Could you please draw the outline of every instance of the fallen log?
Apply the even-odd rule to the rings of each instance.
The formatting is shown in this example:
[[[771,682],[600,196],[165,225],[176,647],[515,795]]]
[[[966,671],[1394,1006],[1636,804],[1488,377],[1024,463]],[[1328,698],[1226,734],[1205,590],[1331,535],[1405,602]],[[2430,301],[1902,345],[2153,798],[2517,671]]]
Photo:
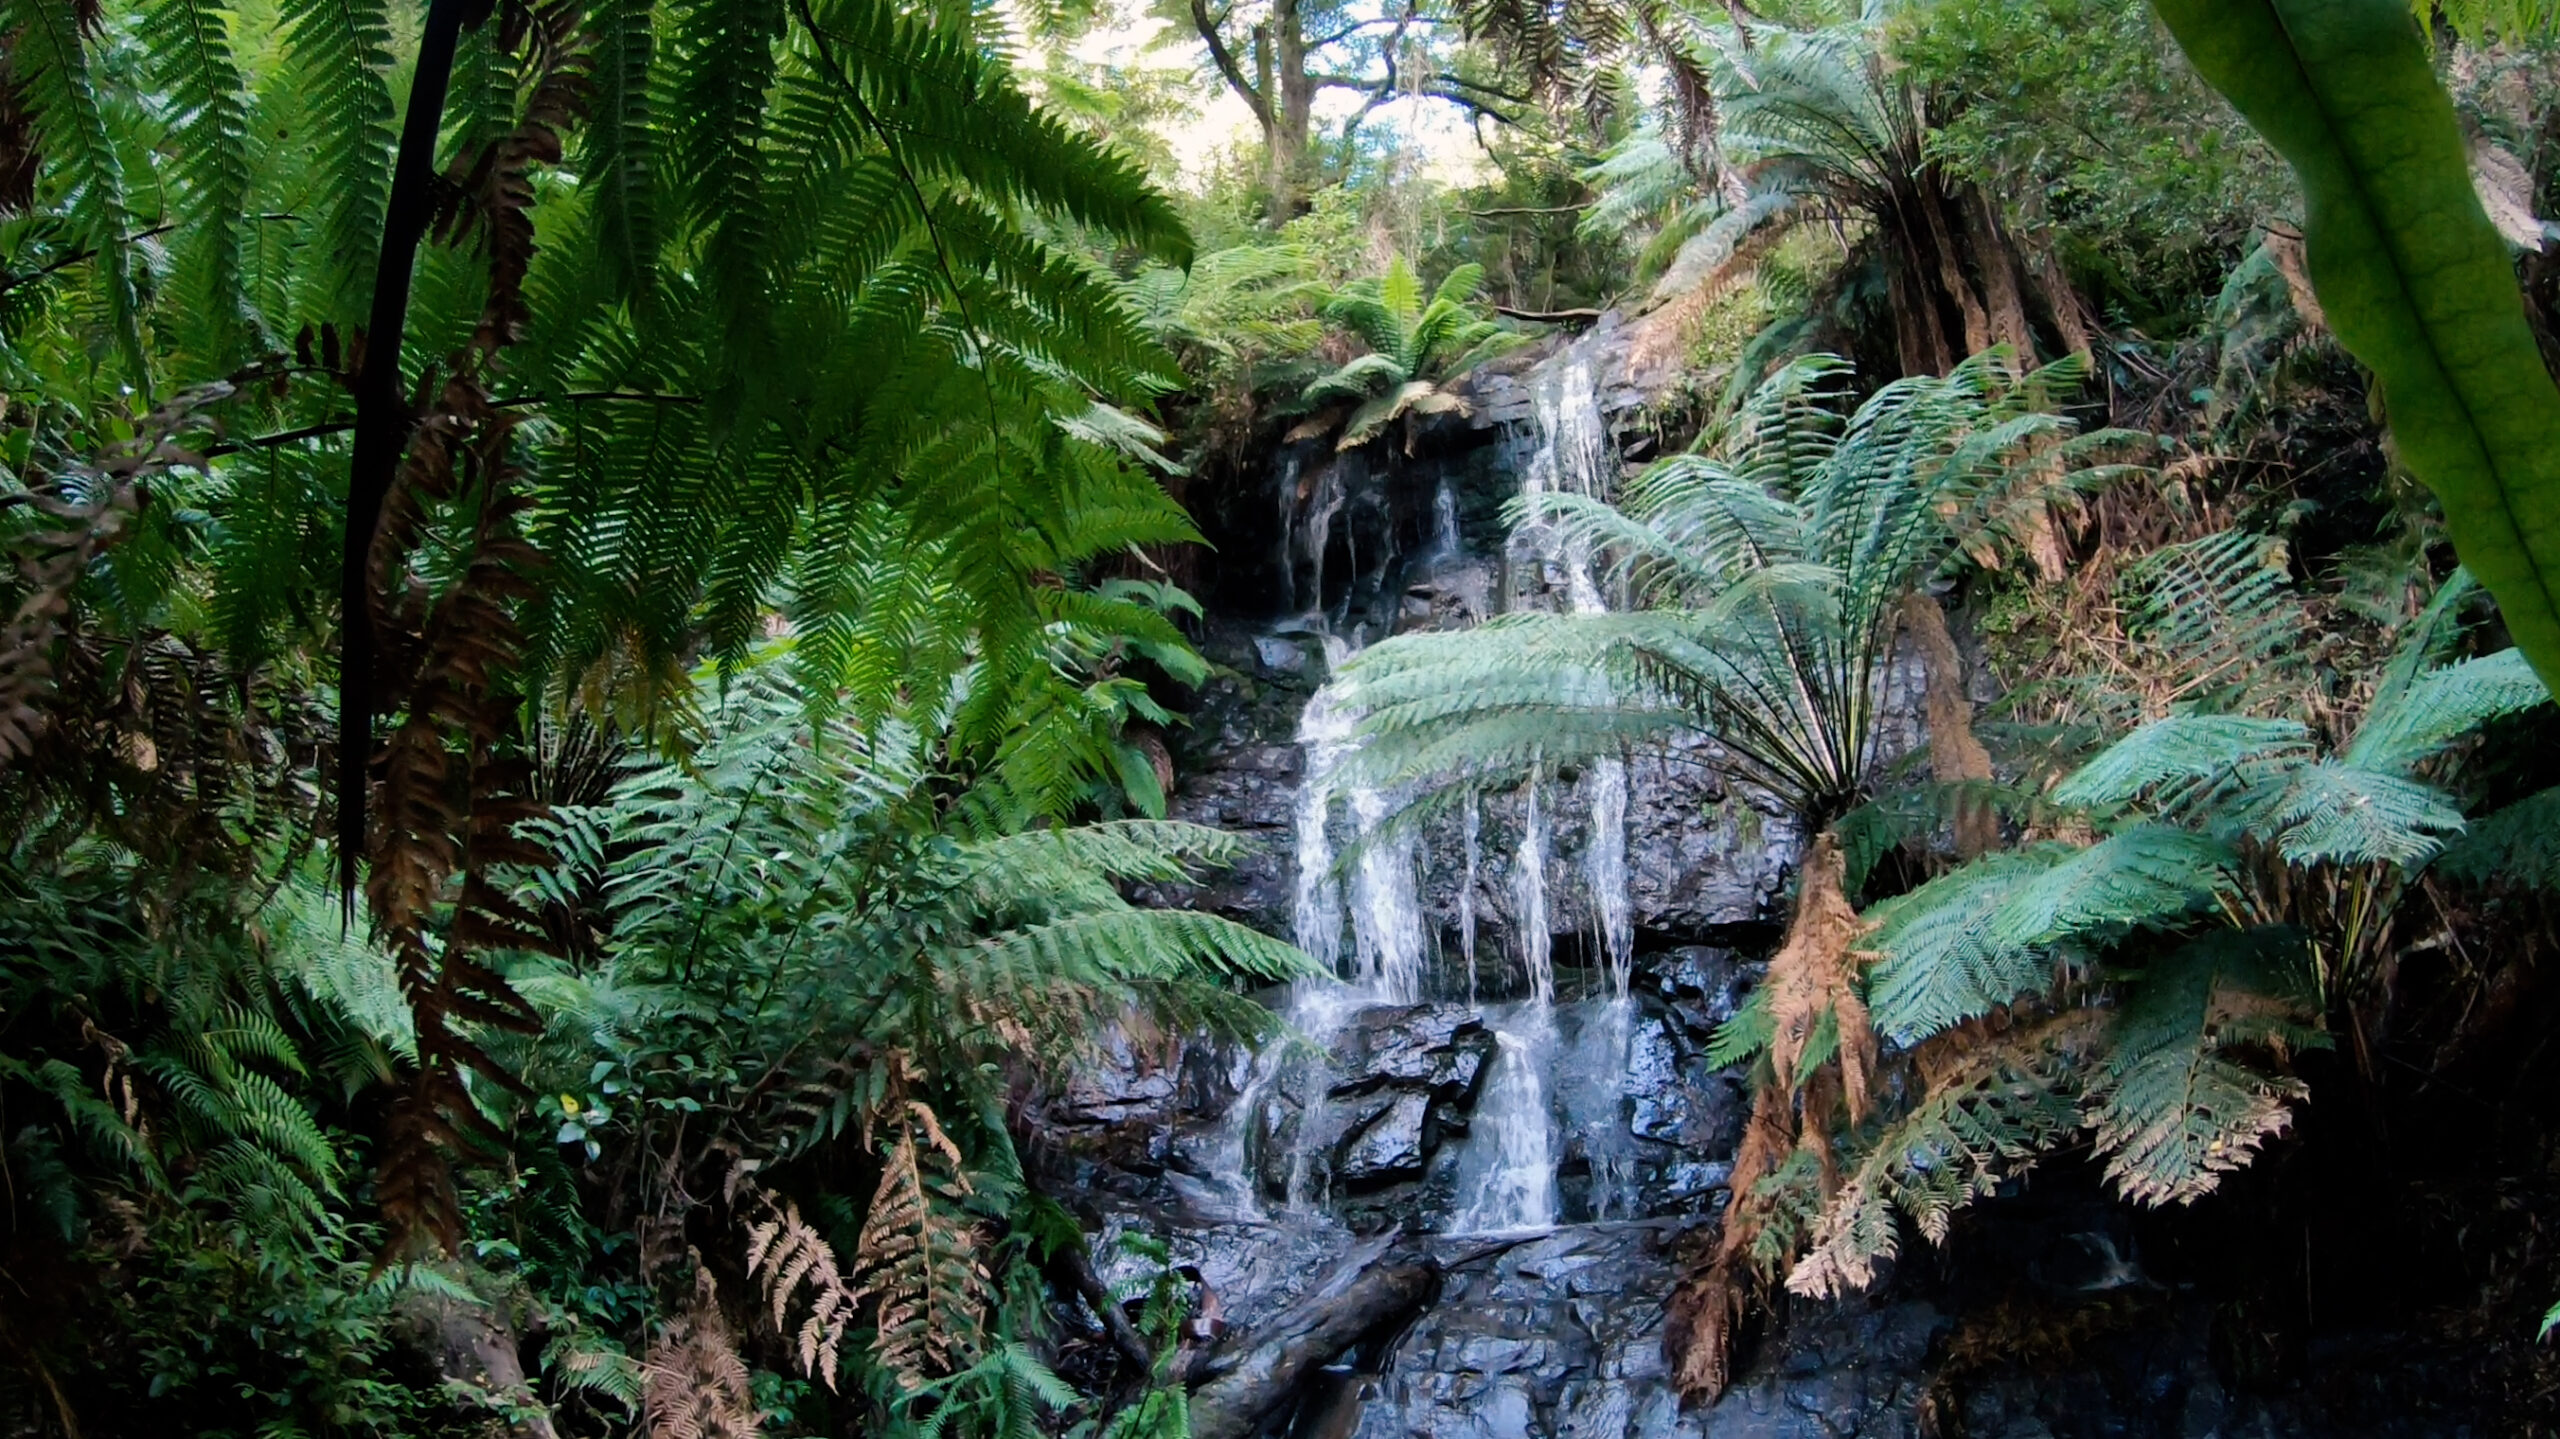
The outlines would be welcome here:
[[[1298,1393],[1303,1380],[1365,1337],[1402,1322],[1437,1295],[1441,1267],[1426,1254],[1390,1250],[1391,1238],[1380,1238],[1353,1250],[1327,1277],[1266,1322],[1236,1336],[1192,1367],[1189,1409],[1193,1439],[1246,1439]]]

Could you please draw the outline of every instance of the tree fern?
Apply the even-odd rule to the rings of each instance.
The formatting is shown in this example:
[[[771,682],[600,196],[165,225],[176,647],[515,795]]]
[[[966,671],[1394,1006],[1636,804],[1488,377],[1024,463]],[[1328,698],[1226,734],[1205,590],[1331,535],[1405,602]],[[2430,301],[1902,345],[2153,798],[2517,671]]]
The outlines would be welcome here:
[[[2125,1196],[2145,1205],[2188,1204],[2215,1188],[2223,1175],[2244,1165],[2259,1147],[2291,1126],[2291,1105],[2306,1094],[2300,1080],[2263,1066],[2303,1048],[2326,1046],[2305,983],[2299,938],[2282,932],[2226,934],[2195,942],[2150,965],[2131,999],[2110,1027],[2109,1054],[2091,1083],[2086,1110],[2108,1176]]]
[[[1799,362],[1771,378],[1699,454],[1667,459],[1630,484],[1620,505],[1568,493],[1542,494],[1520,521],[1551,525],[1649,608],[1622,613],[1509,615],[1465,634],[1401,636],[1361,652],[1342,672],[1343,702],[1362,713],[1361,766],[1381,784],[1433,789],[1521,772],[1541,749],[1552,758],[1612,750],[1682,732],[1714,736],[1740,771],[1817,825],[1849,811],[1873,792],[1871,729],[1903,591],[1975,548],[1996,550],[2017,507],[2066,488],[2099,483],[2112,472],[2044,459],[2069,426],[2046,408],[2072,370],[2016,375],[1993,355],[1945,377],[1899,380],[1844,416],[1842,364],[1827,357]]]
[[[1945,1243],[1955,1211],[1993,1194],[2001,1183],[2069,1140],[2081,1127],[2073,1092],[2078,1066],[2085,1062],[2094,1016],[2082,1011],[1980,1039],[1922,1069],[1923,1097],[1871,1137],[1860,1137],[1860,1159],[1828,1199],[1786,1281],[1790,1291],[1813,1298],[1832,1298],[1869,1288],[1877,1277],[1877,1265],[1900,1251],[1898,1210],[1933,1244]]]
[[[269,142],[311,158],[289,203],[316,215],[312,305],[299,319],[327,319],[349,326],[359,317],[367,294],[389,181],[393,107],[388,77],[393,65],[390,14],[383,0],[280,0],[288,51],[286,82],[296,88],[311,134]]]
[[[168,99],[179,213],[188,219],[177,248],[182,260],[170,283],[189,298],[177,319],[192,332],[183,349],[195,369],[214,374],[242,362],[256,337],[245,288],[238,217],[246,210],[251,181],[245,84],[233,54],[229,18],[207,0],[163,0],[145,9],[140,33],[151,57],[152,81]]]

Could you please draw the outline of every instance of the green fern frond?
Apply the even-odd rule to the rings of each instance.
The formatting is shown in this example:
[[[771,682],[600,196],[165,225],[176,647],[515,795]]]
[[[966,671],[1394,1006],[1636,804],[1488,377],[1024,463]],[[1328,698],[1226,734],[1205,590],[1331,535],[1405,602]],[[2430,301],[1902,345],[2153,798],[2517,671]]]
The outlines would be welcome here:
[[[272,143],[311,157],[312,167],[302,178],[302,192],[288,198],[294,208],[319,216],[315,238],[319,261],[312,269],[317,317],[350,326],[360,320],[370,287],[389,182],[394,107],[387,77],[393,69],[391,24],[386,0],[279,0],[289,58],[283,83],[291,87],[312,133],[281,137]]]
[[[1880,926],[1869,942],[1885,956],[1872,974],[1869,1004],[1879,1031],[1906,1045],[2051,986],[2055,946],[2067,944],[2088,951],[2110,946],[2133,929],[2163,927],[2197,911],[2235,884],[2236,856],[2218,841],[2168,826],[2143,824],[2076,851],[2054,848],[1989,856],[1876,908],[1869,916]]]
[[[193,216],[178,247],[183,260],[170,284],[187,298],[178,319],[188,336],[183,350],[200,373],[222,373],[245,359],[256,326],[248,308],[238,218],[246,208],[251,182],[247,137],[247,101],[242,74],[234,58],[229,17],[207,0],[156,0],[145,9],[140,34],[150,58],[152,81],[167,98],[176,185],[182,213]]]
[[[2224,933],[2196,941],[2151,965],[2109,1028],[2109,1054],[2091,1085],[2085,1109],[2109,1178],[2128,1199],[2150,1206],[2193,1203],[2292,1124],[2292,1106],[2308,1094],[2300,1081],[2277,1067],[2295,1051],[2329,1043],[2317,1029],[2300,936],[2281,930]]]
[[[2225,792],[2272,769],[2308,759],[2313,743],[2308,729],[2298,721],[2201,714],[2169,717],[2143,726],[2092,759],[2055,789],[2054,798],[2060,804],[2111,809],[2127,805],[2148,794],[2160,794],[2166,807],[2181,808]]]
[[[31,117],[48,169],[59,175],[68,200],[67,216],[78,242],[92,253],[110,332],[133,384],[148,394],[152,379],[143,353],[134,278],[129,269],[134,227],[128,205],[124,167],[113,138],[87,51],[78,0],[12,0],[0,9],[0,29],[8,33],[10,77]]]
[[[2511,649],[2420,673],[2367,713],[2341,758],[2348,765],[2404,776],[2488,722],[2550,703],[2549,697],[2518,650]]]
[[[1878,1264],[1899,1252],[1898,1209],[1932,1245],[1945,1243],[1956,1211],[1995,1193],[2001,1183],[2077,1134],[2082,1127],[2073,1086],[2092,1015],[2082,1012],[1987,1040],[1929,1081],[1925,1097],[1860,1145],[1863,1153],[1813,1226],[1809,1246],[1787,1277],[1790,1291],[1822,1300],[1868,1289],[1877,1278]]]
[[[2463,816],[2450,797],[2428,785],[2340,761],[2324,760],[2295,769],[2282,786],[2270,785],[2233,808],[2252,831],[2274,841],[2285,859],[2296,864],[2393,864],[2412,869],[2436,855],[2446,840],[2464,830]],[[2540,696],[2541,686],[2526,669],[2522,672]]]
[[[2560,788],[2545,790],[2470,822],[2463,835],[2448,844],[2429,869],[2431,873],[2474,885],[2509,885],[2560,891]]]

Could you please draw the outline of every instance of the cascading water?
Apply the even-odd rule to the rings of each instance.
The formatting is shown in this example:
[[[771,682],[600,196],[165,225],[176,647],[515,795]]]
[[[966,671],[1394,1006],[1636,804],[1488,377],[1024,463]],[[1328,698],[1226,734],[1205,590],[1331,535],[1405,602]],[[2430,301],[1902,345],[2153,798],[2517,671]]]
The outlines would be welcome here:
[[[1552,1005],[1554,997],[1552,946],[1546,880],[1548,837],[1540,802],[1538,777],[1534,773],[1523,791],[1522,839],[1515,860],[1515,891],[1518,908],[1513,920],[1522,963],[1530,985],[1532,1002],[1542,1008]]]
[[[1550,1015],[1543,1005],[1532,1003],[1514,1028],[1494,1028],[1498,1049],[1473,1121],[1476,1138],[1460,1166],[1459,1193],[1474,1195],[1451,1221],[1453,1233],[1492,1234],[1548,1229],[1555,1223],[1557,1204],[1556,1167],[1552,1153],[1550,1109],[1542,1081],[1555,1042]]]
[[[1481,804],[1479,794],[1470,786],[1465,796],[1462,817],[1462,831],[1465,869],[1458,899],[1462,953],[1467,969],[1468,983],[1467,1002],[1471,1006],[1477,1005],[1479,984],[1476,950],[1477,940],[1477,920],[1475,908],[1475,892],[1481,865]]]
[[[1294,941],[1325,970],[1336,970],[1341,956],[1344,919],[1341,889],[1334,871],[1335,852],[1329,825],[1337,771],[1353,749],[1352,733],[1356,717],[1337,708],[1330,692],[1318,691],[1301,715],[1298,740],[1303,756],[1303,776],[1295,815],[1296,871]],[[1339,642],[1327,639],[1326,649],[1329,662]]]
[[[1500,1012],[1480,1011],[1495,1041],[1458,1157],[1453,1227],[1468,1233],[1550,1228],[1559,1216],[1559,1136],[1567,1132],[1592,1169],[1591,1207],[1599,1214],[1624,1213],[1632,1192],[1632,1159],[1620,1117],[1630,1029],[1633,938],[1627,839],[1630,776],[1620,758],[1588,760],[1571,786],[1542,764],[1521,788],[1505,937],[1518,977],[1498,990],[1523,997]],[[1298,736],[1305,760],[1296,816],[1295,938],[1307,954],[1346,983],[1308,982],[1292,992],[1287,1019],[1300,1036],[1325,1046],[1365,1007],[1427,1000],[1431,948],[1418,835],[1390,826],[1403,798],[1364,783],[1357,774],[1357,716],[1330,683],[1304,709]],[[1612,452],[1589,361],[1560,364],[1534,394],[1535,433],[1523,437],[1522,485],[1531,503],[1546,492],[1606,496]],[[1598,1006],[1558,1010],[1550,868],[1556,837],[1552,805],[1571,802],[1587,822],[1579,875],[1612,996]],[[1258,1066],[1238,1105],[1236,1168],[1265,1174],[1292,1212],[1323,1203],[1330,1163],[1310,1148],[1342,1121],[1323,1082],[1299,1101],[1287,1163],[1248,1163],[1241,1136],[1260,1131],[1251,1112],[1268,1103],[1276,1066]],[[1582,614],[1608,609],[1589,550],[1554,524],[1532,524],[1513,538],[1559,602]],[[1287,543],[1311,562],[1311,585],[1292,576],[1295,600],[1324,610],[1325,545],[1346,501],[1345,458],[1327,464]],[[1465,872],[1456,896],[1457,942],[1468,971],[1466,1003],[1479,1003],[1478,886],[1484,861],[1481,799],[1471,789],[1460,816]],[[1430,537],[1402,571],[1408,582],[1458,567],[1464,556],[1455,492],[1444,481],[1433,494]],[[1364,604],[1353,595],[1336,616],[1317,613],[1329,672],[1354,651],[1367,629],[1349,622]],[[1360,849],[1340,875],[1338,839],[1355,834]]]
[[[1357,983],[1381,1002],[1405,1004],[1421,999],[1426,943],[1416,875],[1416,842],[1410,833],[1382,834],[1381,829],[1393,811],[1388,797],[1369,787],[1354,787],[1349,802],[1362,843],[1354,869],[1352,915]]]
[[[1298,484],[1302,463],[1300,452],[1292,448],[1283,452],[1276,490],[1278,501],[1278,531],[1277,564],[1283,595],[1282,613],[1294,613],[1298,610],[1295,568],[1296,516],[1299,505]]]

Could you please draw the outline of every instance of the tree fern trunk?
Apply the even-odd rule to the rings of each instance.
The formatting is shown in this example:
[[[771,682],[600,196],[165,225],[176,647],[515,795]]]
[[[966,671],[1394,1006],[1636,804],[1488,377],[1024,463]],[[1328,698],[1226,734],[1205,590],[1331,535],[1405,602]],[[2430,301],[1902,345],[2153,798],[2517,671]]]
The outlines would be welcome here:
[[[432,0],[425,20],[386,212],[362,365],[356,387],[356,417],[342,558],[337,820],[341,888],[352,904],[356,860],[363,850],[377,645],[368,572],[374,537],[408,437],[410,417],[401,395],[400,359],[415,258],[432,218],[435,152],[460,32],[486,13],[485,0]]]

